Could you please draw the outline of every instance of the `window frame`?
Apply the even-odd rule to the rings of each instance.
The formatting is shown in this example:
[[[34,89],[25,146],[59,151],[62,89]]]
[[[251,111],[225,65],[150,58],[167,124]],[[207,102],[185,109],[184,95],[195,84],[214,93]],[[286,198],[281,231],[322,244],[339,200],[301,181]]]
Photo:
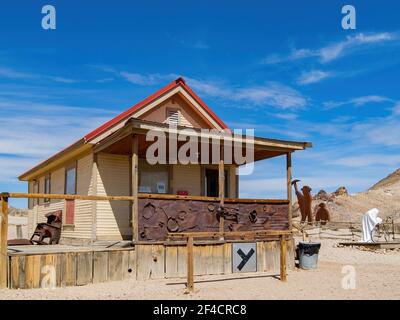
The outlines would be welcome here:
[[[64,194],[69,194],[76,195],[77,193],[77,181],[78,177],[77,166],[77,161],[76,161],[65,167],[64,182]],[[68,183],[67,179],[68,175],[67,174],[70,169],[75,169],[75,180],[74,189],[74,193],[67,193],[67,183]]]
[[[51,194],[51,174],[49,173],[45,175],[44,180],[44,194]],[[44,198],[44,202],[45,204],[50,203],[50,199],[48,198]],[[48,186],[48,190],[45,189],[47,189],[47,185]],[[48,181],[48,185],[47,184]]]

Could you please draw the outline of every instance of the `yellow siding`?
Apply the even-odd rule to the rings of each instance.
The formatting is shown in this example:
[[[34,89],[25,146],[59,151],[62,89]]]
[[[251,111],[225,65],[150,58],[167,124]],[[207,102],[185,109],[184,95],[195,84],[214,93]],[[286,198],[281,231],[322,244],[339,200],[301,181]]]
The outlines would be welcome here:
[[[129,156],[99,153],[98,158],[97,195],[129,195]],[[130,203],[126,201],[99,201],[97,204],[97,239],[108,239],[119,240],[131,236],[130,217]]]
[[[176,194],[180,190],[188,191],[189,195],[200,196],[201,194],[201,169],[199,165],[174,165],[172,171],[172,194]]]
[[[62,237],[69,238],[73,238],[90,239],[91,235],[92,213],[92,202],[88,201],[76,200],[75,205],[75,219],[73,229],[66,230],[62,230]],[[30,236],[31,235],[37,223],[46,222],[45,214],[54,211],[63,210],[63,217],[65,210],[65,204],[64,200],[58,200],[54,199],[49,203],[44,203],[43,199],[40,199],[39,204],[34,206],[30,211],[29,209],[30,216],[28,228]],[[86,195],[92,194],[93,184],[91,177],[93,158],[91,154],[81,158],[77,162],[77,194]],[[64,194],[65,168],[61,168],[51,173],[51,193],[56,194]],[[44,194],[44,175],[38,179],[39,183],[39,192]]]
[[[75,200],[75,207],[74,226],[73,230],[63,230],[62,236],[66,238],[74,238],[89,239],[91,238],[92,216],[92,207],[93,201],[81,200]],[[77,194],[84,195],[93,195],[93,182],[91,178],[92,174],[93,155],[91,154],[78,160],[77,165]]]

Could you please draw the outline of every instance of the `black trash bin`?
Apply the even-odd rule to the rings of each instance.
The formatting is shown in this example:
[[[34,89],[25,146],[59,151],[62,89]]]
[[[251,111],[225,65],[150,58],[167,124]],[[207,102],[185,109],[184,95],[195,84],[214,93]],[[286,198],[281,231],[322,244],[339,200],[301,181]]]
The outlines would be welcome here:
[[[313,242],[299,242],[298,246],[299,250],[299,267],[303,269],[316,269],[317,267],[318,259],[318,255],[321,245],[321,243]]]

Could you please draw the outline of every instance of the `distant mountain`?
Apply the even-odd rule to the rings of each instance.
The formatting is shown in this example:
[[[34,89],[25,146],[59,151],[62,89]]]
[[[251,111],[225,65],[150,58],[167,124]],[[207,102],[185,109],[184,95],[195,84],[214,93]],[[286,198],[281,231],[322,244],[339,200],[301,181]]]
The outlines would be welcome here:
[[[394,188],[400,188],[400,169],[397,169],[397,170],[390,174],[386,177],[378,182],[372,186],[369,190],[387,189]]]

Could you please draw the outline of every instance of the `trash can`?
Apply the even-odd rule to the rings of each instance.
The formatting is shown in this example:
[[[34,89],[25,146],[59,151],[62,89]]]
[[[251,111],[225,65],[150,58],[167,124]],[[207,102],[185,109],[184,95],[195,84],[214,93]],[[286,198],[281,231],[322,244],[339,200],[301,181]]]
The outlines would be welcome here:
[[[313,242],[299,242],[298,246],[299,250],[299,267],[302,269],[315,269],[317,268],[318,256],[319,250],[321,246],[321,243]]]

